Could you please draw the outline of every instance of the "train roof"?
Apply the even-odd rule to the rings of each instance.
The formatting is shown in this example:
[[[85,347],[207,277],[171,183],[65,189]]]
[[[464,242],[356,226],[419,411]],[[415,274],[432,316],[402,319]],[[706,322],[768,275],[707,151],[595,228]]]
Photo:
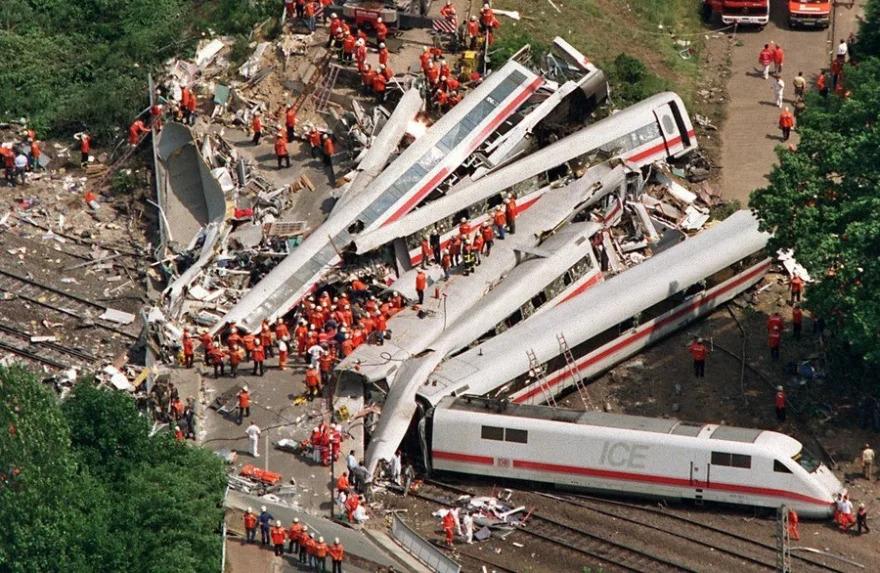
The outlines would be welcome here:
[[[557,333],[563,333],[571,348],[678,292],[682,291],[720,270],[764,248],[770,235],[758,230],[758,222],[749,211],[742,210],[735,213],[719,224],[605,281],[564,305],[546,311],[443,363],[442,368],[419,393],[434,403],[450,392],[484,394],[527,371],[529,367],[526,351],[531,348],[541,364],[559,354]],[[494,373],[490,381],[484,372]]]
[[[450,397],[443,398],[437,408],[493,415],[576,424],[690,437],[706,436],[710,439],[746,443],[756,443],[761,435],[769,432],[757,429],[688,422],[667,418],[654,418],[641,416],[590,411],[585,411],[515,403],[497,399],[475,396]]]
[[[409,236],[426,228],[436,221],[454,214],[480,200],[486,199],[510,188],[519,183],[594,150],[604,144],[645,125],[654,120],[653,109],[673,101],[684,107],[679,96],[673,92],[664,92],[650,97],[578,131],[489,174],[451,194],[432,202],[429,208],[415,209],[405,216],[378,229],[370,230],[356,237],[355,246],[358,253],[368,252],[389,242],[395,238]]]

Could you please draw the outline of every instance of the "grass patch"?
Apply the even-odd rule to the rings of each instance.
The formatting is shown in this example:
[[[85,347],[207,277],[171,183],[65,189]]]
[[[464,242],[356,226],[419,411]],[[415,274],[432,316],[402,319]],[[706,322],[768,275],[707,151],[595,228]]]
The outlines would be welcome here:
[[[519,11],[523,19],[517,22],[501,16],[502,26],[497,36],[496,46],[500,44],[511,51],[520,45],[531,42],[540,46],[550,46],[555,36],[561,36],[598,64],[608,75],[612,85],[612,98],[616,106],[625,106],[654,93],[668,89],[676,90],[689,105],[697,84],[699,52],[686,61],[677,54],[684,48],[674,42],[679,39],[692,41],[698,51],[704,28],[700,19],[699,0],[554,0],[562,13],[557,12],[547,0],[497,0],[496,6],[501,9]]]

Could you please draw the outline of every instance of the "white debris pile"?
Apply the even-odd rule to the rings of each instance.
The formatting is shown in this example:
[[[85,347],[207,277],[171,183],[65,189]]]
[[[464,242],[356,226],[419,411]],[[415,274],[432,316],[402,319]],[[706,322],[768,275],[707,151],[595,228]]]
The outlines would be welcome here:
[[[511,531],[524,526],[530,514],[525,505],[516,505],[511,502],[511,491],[506,489],[501,497],[489,496],[478,496],[474,497],[465,495],[456,499],[453,508],[443,508],[433,512],[432,516],[443,520],[444,529],[450,524],[449,514],[456,534],[469,543],[473,541],[484,541],[494,536],[504,539]]]

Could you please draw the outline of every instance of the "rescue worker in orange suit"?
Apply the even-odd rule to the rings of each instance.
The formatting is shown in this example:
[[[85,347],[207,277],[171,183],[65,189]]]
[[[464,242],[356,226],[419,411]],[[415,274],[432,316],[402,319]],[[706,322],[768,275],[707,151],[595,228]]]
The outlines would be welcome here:
[[[184,358],[184,364],[186,368],[192,368],[194,357],[194,346],[192,338],[187,329],[184,329],[182,339],[182,347]]]
[[[778,360],[779,356],[779,348],[781,341],[783,326],[783,320],[777,311],[773,311],[775,312],[769,317],[767,325],[768,333],[768,341],[771,352],[771,360]]]
[[[803,316],[803,312],[801,308],[800,304],[795,304],[792,310],[793,335],[794,339],[799,340],[801,335]]]
[[[505,212],[500,206],[494,213],[492,218],[496,233],[500,241],[505,239],[505,229],[507,222],[507,217]]]
[[[452,511],[448,511],[444,516],[442,522],[442,528],[445,533],[445,544],[449,547],[453,547],[453,540],[456,521]]]
[[[705,360],[708,354],[709,350],[703,343],[702,338],[698,337],[694,337],[688,349],[693,358],[695,377],[700,378],[704,377],[705,365]]]
[[[332,573],[342,573],[342,564],[344,556],[344,547],[340,542],[339,538],[335,538],[333,544],[329,547],[328,551],[331,558],[332,566]]]
[[[306,370],[305,377],[305,381],[306,383],[308,400],[311,401],[319,395],[320,377],[319,371],[315,367],[310,367]]]
[[[780,346],[781,342],[782,334],[781,330],[775,328],[769,332],[768,337],[768,344],[770,349],[771,359],[775,361],[779,359],[780,353]]]
[[[387,38],[388,28],[384,23],[381,17],[376,19],[376,23],[374,27],[376,32],[377,44],[385,42]]]
[[[77,135],[80,142],[81,160],[81,167],[83,167],[89,163],[90,151],[92,138],[90,136],[87,132],[83,132]],[[75,139],[78,138],[74,135]]]
[[[433,250],[430,245],[427,237],[423,235],[420,246],[421,255],[421,259],[420,263],[422,268],[427,268],[428,265],[433,257]]]
[[[282,526],[280,520],[276,520],[274,528],[273,526],[270,533],[275,556],[282,556],[284,553],[284,544],[286,537],[286,530]]]
[[[244,525],[246,532],[246,543],[255,543],[256,530],[257,526],[257,516],[252,512],[252,508],[248,507],[244,516]]]
[[[253,375],[263,376],[265,371],[264,360],[265,362],[265,351],[260,337],[256,337],[254,341],[254,347],[252,352],[253,366]]]
[[[373,78],[372,89],[376,96],[378,104],[384,103],[385,99],[386,84],[387,82],[385,77],[381,74],[375,74]]]
[[[286,167],[290,168],[290,158],[287,146],[288,142],[284,134],[279,131],[275,139],[274,148],[277,160],[278,169],[282,169],[282,163],[286,161]]]
[[[141,119],[137,119],[129,128],[128,135],[128,142],[130,146],[134,147],[138,145],[141,135],[149,132],[152,130],[146,127]]]
[[[782,131],[783,139],[784,142],[789,140],[791,131],[794,126],[794,117],[788,107],[785,107],[780,115],[778,123],[779,127]]]
[[[311,156],[313,158],[318,157],[320,153],[321,147],[321,131],[314,127],[311,127],[308,133],[308,138],[310,146]]]
[[[335,147],[332,139],[328,134],[324,134],[322,143],[323,155],[323,160],[325,165],[329,170],[331,185],[335,187],[335,175],[333,169],[332,157],[335,153]]]
[[[365,95],[372,93],[372,89],[373,81],[376,75],[370,64],[365,64],[364,69],[362,73],[362,90]]]
[[[299,550],[298,561],[303,564],[307,563],[307,547],[310,540],[310,535],[308,531],[308,527],[304,525],[299,539]]]
[[[418,296],[419,304],[422,305],[424,304],[424,296],[427,285],[427,275],[421,270],[419,270],[416,276],[415,283],[415,288]]]
[[[260,111],[256,111],[254,114],[251,125],[253,133],[253,137],[252,141],[255,146],[258,145],[262,136],[262,128],[263,128],[261,115]]]
[[[491,250],[494,245],[494,240],[495,234],[492,226],[491,226],[488,221],[482,224],[481,231],[484,247],[485,245],[486,256],[489,256],[491,254]]]
[[[507,199],[504,201],[507,226],[510,234],[515,234],[515,223],[518,212],[515,197],[511,194],[509,194]]]
[[[791,302],[793,303],[802,301],[801,300],[804,284],[803,279],[796,273],[791,280],[790,288],[791,292]]]
[[[279,370],[285,371],[287,367],[287,362],[289,350],[288,341],[288,337],[283,337],[277,340],[279,358],[278,365]]]
[[[236,346],[232,346],[229,351],[229,359],[230,365],[231,377],[236,378],[238,371],[238,366],[241,362],[243,357],[243,348]]]
[[[775,403],[775,409],[778,422],[786,422],[786,398],[783,386],[776,386]]]
[[[224,349],[218,345],[212,347],[209,351],[211,362],[214,368],[214,374],[215,378],[219,378],[221,376],[225,376]]]
[[[466,35],[468,39],[468,45],[470,50],[473,51],[477,49],[478,38],[480,37],[480,29],[476,14],[472,15],[466,25]]]
[[[272,338],[272,334],[267,323],[263,323],[262,328],[260,335],[261,344],[267,356],[271,358],[274,357],[274,351],[272,345],[273,340]]]
[[[252,360],[252,355],[254,348],[255,340],[255,336],[250,333],[246,333],[242,338],[242,343],[246,354],[245,357],[245,361],[249,361]]]
[[[344,34],[342,46],[342,62],[352,62],[353,60],[355,46],[356,42],[356,38],[349,32],[345,32]]]
[[[292,104],[288,104],[286,107],[285,118],[286,136],[287,142],[293,141],[294,137],[294,130],[296,123],[296,111]]]
[[[201,329],[199,339],[203,347],[205,354],[204,358],[205,364],[210,366],[212,364],[210,355],[210,351],[213,346],[213,341],[210,334],[208,333],[206,329]]]
[[[299,549],[299,542],[303,527],[298,518],[294,518],[294,519],[288,530],[288,553],[297,554]]]
[[[308,563],[310,567],[315,567],[315,557],[317,544],[317,540],[313,537],[309,537],[306,541],[306,551]]]
[[[790,508],[788,511],[788,531],[789,537],[799,542],[800,538],[798,529],[799,517],[796,511]]]
[[[328,546],[325,542],[324,537],[319,537],[316,546],[315,544],[314,565],[315,569],[322,573],[326,573],[326,559],[328,552]]]
[[[243,386],[242,390],[238,394],[238,402],[239,410],[238,425],[241,425],[244,417],[250,417],[250,394],[247,386]]]
[[[378,61],[380,65],[388,65],[389,56],[389,52],[387,48],[384,43],[379,44],[378,57]]]

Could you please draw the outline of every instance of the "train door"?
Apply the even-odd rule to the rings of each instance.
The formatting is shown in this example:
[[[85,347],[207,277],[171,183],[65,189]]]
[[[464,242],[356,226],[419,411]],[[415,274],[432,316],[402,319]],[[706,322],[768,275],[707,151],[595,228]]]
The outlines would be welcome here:
[[[675,146],[681,142],[681,137],[677,129],[676,122],[673,116],[671,107],[668,103],[654,109],[654,115],[660,127],[666,150],[668,155],[673,155]]]
[[[691,459],[689,471],[689,482],[691,490],[691,495],[698,504],[703,501],[707,489],[709,489],[711,469],[711,464],[709,458],[701,452],[697,452]]]

